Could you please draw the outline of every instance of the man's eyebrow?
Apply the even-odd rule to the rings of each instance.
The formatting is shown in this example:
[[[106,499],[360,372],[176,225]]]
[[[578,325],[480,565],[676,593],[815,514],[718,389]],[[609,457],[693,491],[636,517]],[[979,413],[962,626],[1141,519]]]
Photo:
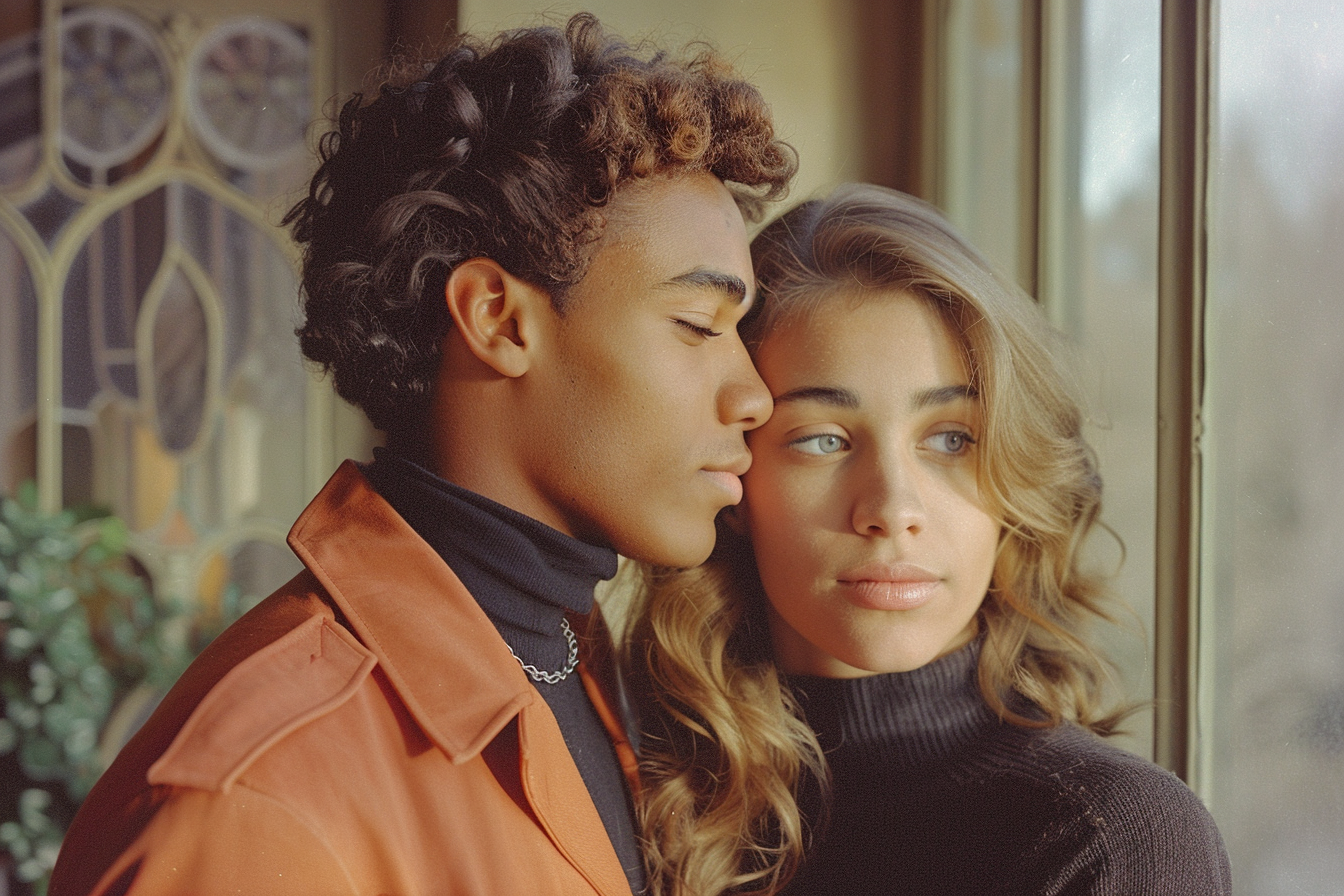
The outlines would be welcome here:
[[[707,269],[696,269],[667,280],[667,285],[695,287],[723,292],[737,304],[745,300],[748,292],[747,285],[741,278],[731,274]]]
[[[857,409],[861,406],[858,395],[850,390],[837,387],[809,386],[791,390],[775,397],[773,402],[777,405],[787,403],[808,401],[851,410]]]
[[[978,399],[978,391],[972,386],[968,384],[939,387],[925,390],[914,394],[911,404],[913,410],[922,410],[932,407],[949,404],[962,400],[974,401]]]

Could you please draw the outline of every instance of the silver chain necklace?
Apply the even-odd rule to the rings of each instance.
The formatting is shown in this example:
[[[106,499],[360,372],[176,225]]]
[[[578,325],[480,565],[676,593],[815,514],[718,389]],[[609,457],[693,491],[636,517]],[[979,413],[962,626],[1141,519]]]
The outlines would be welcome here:
[[[561,622],[561,627],[568,643],[568,656],[565,668],[560,671],[550,672],[539,670],[534,666],[524,662],[513,650],[511,646],[507,645],[511,654],[517,660],[524,671],[535,681],[554,685],[567,678],[577,665],[578,661],[578,649],[577,640],[566,618],[562,617]]]

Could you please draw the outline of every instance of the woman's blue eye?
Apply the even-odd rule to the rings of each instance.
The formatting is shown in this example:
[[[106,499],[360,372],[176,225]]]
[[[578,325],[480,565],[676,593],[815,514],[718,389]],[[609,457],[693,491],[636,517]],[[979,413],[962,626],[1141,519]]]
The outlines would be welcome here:
[[[792,443],[792,446],[806,454],[822,456],[836,453],[843,450],[848,446],[846,440],[839,436],[832,434],[820,434],[800,439]]]
[[[952,455],[962,454],[969,450],[972,445],[976,444],[976,440],[968,433],[957,430],[938,433],[931,437],[935,445],[935,450]],[[941,443],[941,447],[937,446]]]

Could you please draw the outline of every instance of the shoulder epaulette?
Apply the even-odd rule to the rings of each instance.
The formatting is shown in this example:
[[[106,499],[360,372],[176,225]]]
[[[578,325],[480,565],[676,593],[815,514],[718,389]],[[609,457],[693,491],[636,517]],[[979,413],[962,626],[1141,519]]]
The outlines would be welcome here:
[[[327,617],[314,616],[235,666],[203,698],[165,752],[148,770],[149,783],[225,791],[259,756],[291,732],[338,707],[352,696],[376,664],[375,656],[346,631]]]

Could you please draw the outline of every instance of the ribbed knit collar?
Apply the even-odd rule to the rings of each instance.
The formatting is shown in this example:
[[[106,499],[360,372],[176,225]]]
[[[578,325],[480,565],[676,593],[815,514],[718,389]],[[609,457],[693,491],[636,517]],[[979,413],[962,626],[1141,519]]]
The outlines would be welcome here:
[[[527,516],[445,480],[393,451],[375,448],[374,461],[363,469],[375,489],[445,561],[474,597],[516,654],[542,670],[556,670],[564,667],[568,646],[559,624],[566,611],[587,614],[592,608],[596,583],[616,575],[618,557],[613,549],[586,544]]]
[[[847,679],[834,679],[809,676],[789,676],[789,682],[823,747],[829,751],[838,748],[879,749],[898,763],[922,762],[950,755],[1000,722],[981,697],[976,677],[980,646],[978,640],[917,670]]]

